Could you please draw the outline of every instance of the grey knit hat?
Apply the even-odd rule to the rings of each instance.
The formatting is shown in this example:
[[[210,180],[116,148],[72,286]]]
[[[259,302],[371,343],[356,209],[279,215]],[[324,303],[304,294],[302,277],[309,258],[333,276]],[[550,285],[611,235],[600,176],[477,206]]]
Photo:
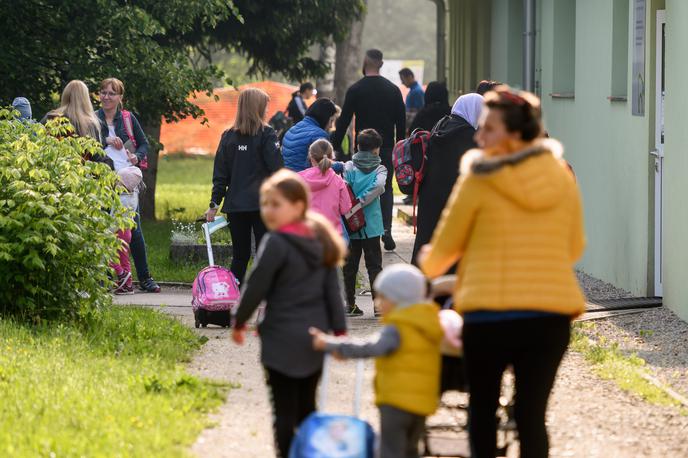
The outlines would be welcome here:
[[[32,120],[32,111],[30,103],[25,97],[16,97],[12,103],[12,107],[20,112],[20,119],[25,120]]]
[[[401,308],[424,302],[427,298],[427,283],[425,278],[419,269],[409,264],[393,264],[382,271],[377,277],[374,283],[374,290],[387,298]]]

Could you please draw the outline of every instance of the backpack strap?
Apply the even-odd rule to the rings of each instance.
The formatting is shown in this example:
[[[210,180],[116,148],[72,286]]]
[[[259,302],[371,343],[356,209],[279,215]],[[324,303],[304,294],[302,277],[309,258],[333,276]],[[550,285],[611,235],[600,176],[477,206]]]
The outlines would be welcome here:
[[[133,146],[136,148],[138,147],[133,130],[133,126],[131,112],[125,110],[121,110],[121,114],[123,119],[123,123],[126,131],[129,138],[132,142]]]

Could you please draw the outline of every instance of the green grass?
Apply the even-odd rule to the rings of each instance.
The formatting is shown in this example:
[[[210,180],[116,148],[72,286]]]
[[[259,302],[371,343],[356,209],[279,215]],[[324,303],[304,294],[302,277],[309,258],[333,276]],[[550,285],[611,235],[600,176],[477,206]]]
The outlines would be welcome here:
[[[115,307],[104,311],[101,317],[85,325],[49,323],[39,327],[31,327],[0,319],[0,456],[25,457],[47,456],[68,457],[175,457],[188,456],[187,448],[209,422],[206,413],[221,403],[227,387],[190,376],[180,367],[201,344],[199,338],[177,321],[151,310]]]
[[[156,188],[156,219],[161,220],[167,220],[174,219],[186,221],[192,221],[203,215],[209,204],[212,186],[213,158],[209,157],[164,156],[159,161]]]
[[[149,269],[155,280],[175,282],[192,282],[199,270],[208,265],[207,262],[189,263],[177,263],[172,261],[169,257],[170,235],[174,224],[170,221],[142,221],[142,226],[147,248]],[[135,271],[134,263],[132,261],[132,269]],[[227,228],[222,230],[228,232]]]
[[[602,336],[596,335],[594,323],[577,323],[573,328],[571,343],[571,349],[581,354],[592,366],[595,373],[604,379],[614,381],[621,389],[634,394],[653,404],[680,406],[679,402],[670,396],[666,392],[643,377],[647,372],[644,360],[635,354],[626,354],[619,347],[618,342],[609,342]]]

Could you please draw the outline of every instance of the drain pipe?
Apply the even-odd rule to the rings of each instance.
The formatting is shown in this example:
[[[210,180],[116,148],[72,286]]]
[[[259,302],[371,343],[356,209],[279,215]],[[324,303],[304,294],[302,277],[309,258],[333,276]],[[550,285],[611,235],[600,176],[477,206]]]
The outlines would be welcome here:
[[[436,52],[437,54],[437,81],[446,82],[446,7],[445,0],[431,0],[436,4],[437,12]]]
[[[531,92],[535,92],[535,62],[536,26],[536,0],[523,0],[524,19],[523,44],[523,81],[524,89]]]

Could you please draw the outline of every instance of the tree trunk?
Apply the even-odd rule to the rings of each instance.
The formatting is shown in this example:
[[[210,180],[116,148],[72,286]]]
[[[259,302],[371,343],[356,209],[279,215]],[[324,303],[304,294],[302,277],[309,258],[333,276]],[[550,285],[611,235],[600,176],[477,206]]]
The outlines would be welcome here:
[[[143,128],[150,141],[150,146],[148,154],[148,169],[142,173],[146,188],[145,192],[141,195],[140,206],[141,217],[146,220],[155,220],[155,203],[156,185],[159,153],[161,145],[160,142],[161,119],[144,122]]]
[[[325,97],[333,99],[335,95],[334,90],[335,66],[335,60],[336,50],[334,41],[330,37],[326,42],[321,44],[319,51],[319,61],[329,64],[329,70],[325,76],[316,80],[316,87],[318,92],[317,97]]]
[[[351,25],[349,35],[343,40],[336,43],[335,78],[334,82],[335,90],[334,100],[337,104],[343,105],[346,92],[349,87],[362,76],[361,71],[363,62],[364,52],[362,48],[362,35],[365,18],[364,12],[359,19],[354,21]]]

